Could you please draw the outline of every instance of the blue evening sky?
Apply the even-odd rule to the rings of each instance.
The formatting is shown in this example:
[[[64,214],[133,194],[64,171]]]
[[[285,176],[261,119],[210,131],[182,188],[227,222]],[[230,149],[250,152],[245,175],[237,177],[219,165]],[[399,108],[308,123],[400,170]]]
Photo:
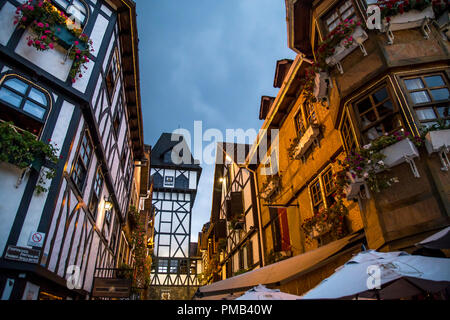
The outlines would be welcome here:
[[[278,89],[273,88],[273,83],[276,61],[285,58],[295,59],[295,54],[287,46],[287,35],[285,11],[285,2],[281,0],[135,0],[137,4],[140,62],[141,89],[145,144],[154,145],[162,132],[171,132],[179,128],[188,129],[193,134],[194,121],[203,121],[203,131],[213,128],[219,129],[225,135],[225,129],[259,129],[263,123],[258,119],[261,95],[276,96]],[[192,241],[197,241],[198,233],[210,217],[214,166],[202,164],[203,172],[200,181],[192,218]],[[212,142],[205,142],[205,147]]]

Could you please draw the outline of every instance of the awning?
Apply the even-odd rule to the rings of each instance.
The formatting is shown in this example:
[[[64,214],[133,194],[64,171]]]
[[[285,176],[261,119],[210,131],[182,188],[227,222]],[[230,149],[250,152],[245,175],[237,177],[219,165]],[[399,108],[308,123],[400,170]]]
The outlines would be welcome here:
[[[448,227],[416,244],[418,246],[424,247],[432,249],[450,249],[450,227]]]
[[[355,242],[365,237],[358,232],[319,248],[267,266],[224,280],[208,285],[199,288],[197,295],[204,296],[220,295],[235,292],[240,292],[248,290],[258,285],[275,286],[283,284],[295,279],[309,271],[318,264],[337,253],[342,249]]]

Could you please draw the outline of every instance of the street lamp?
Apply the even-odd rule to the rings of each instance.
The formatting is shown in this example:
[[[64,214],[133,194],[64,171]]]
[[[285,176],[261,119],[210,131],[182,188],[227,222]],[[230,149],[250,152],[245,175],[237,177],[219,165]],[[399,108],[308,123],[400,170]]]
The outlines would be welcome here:
[[[104,208],[106,211],[110,211],[113,207],[113,204],[111,200],[110,201],[110,197],[105,197],[104,200],[105,200],[104,204]]]

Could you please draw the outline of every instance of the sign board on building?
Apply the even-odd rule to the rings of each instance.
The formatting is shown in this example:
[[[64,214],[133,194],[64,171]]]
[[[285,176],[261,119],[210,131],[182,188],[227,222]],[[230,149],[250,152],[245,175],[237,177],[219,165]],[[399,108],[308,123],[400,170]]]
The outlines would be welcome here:
[[[44,233],[36,232],[31,232],[27,245],[29,246],[42,248],[44,243],[45,235]]]
[[[115,279],[95,278],[94,281],[92,296],[95,297],[118,298],[129,298],[131,293],[131,285],[132,283],[130,279]]]
[[[34,264],[38,264],[41,251],[37,250],[19,247],[9,245],[4,258],[10,260],[29,263]]]

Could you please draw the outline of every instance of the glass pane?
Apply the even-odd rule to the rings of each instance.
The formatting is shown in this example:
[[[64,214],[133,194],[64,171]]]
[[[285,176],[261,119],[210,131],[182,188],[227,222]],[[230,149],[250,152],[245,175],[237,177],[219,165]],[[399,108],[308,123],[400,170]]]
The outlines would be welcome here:
[[[431,90],[431,94],[433,98],[433,100],[438,101],[448,100],[450,96],[449,91],[447,88],[441,88],[443,89],[439,89]]]
[[[398,127],[397,122],[395,118],[396,117],[387,117],[382,123],[385,132],[391,132]]]
[[[422,123],[422,126],[426,127],[424,128],[429,128],[435,126],[433,125],[438,125],[438,122],[424,122],[426,123]]]
[[[79,21],[82,23],[83,23],[85,19],[85,15],[76,7],[72,5],[68,8],[67,12],[70,18],[72,16],[74,17]]]
[[[424,78],[426,83],[428,87],[434,87],[443,86],[445,85],[444,81],[440,75],[435,75],[437,76],[432,76],[426,77]]]
[[[428,92],[424,91],[420,91],[416,92],[412,92],[411,94],[411,97],[415,105],[416,104],[431,102],[431,100],[428,94]]]
[[[427,108],[425,109],[416,109],[416,113],[419,120],[426,120],[435,119],[436,117],[434,110],[431,108]]]
[[[20,105],[23,99],[22,97],[14,93],[8,89],[4,87],[0,89],[0,99],[11,104],[12,105],[16,107],[20,107]]]
[[[83,13],[86,13],[86,9],[84,5],[78,0],[75,0],[73,3],[74,7],[75,5],[79,11]]]
[[[408,90],[414,90],[422,88],[424,88],[424,86],[422,80],[419,78],[415,78],[417,79],[411,79],[405,80],[405,84]]]
[[[30,101],[26,101],[23,110],[31,114],[40,119],[43,119],[45,115],[46,111],[46,109]]]
[[[338,14],[336,12],[330,16],[326,21],[327,25],[328,25],[332,22],[338,18]]]
[[[348,1],[341,6],[339,10],[342,13],[343,12],[352,5],[350,0]]]
[[[4,82],[4,85],[8,86],[8,87],[13,89],[20,93],[25,94],[28,87],[28,84],[27,84],[20,80],[16,78],[12,78]]]
[[[382,116],[394,111],[392,102],[388,100],[383,104],[377,107],[379,115]]]
[[[365,134],[366,138],[370,141],[374,140],[379,137],[383,135],[383,129],[381,125],[374,127],[368,130]]]
[[[446,107],[438,107],[437,110],[439,114],[440,117],[442,118],[446,118],[450,116],[450,112],[449,108],[450,108],[449,106],[444,106]]]
[[[54,1],[62,7],[66,9],[69,4],[69,1],[65,0],[56,0]]]
[[[364,100],[357,104],[359,113],[362,114],[369,110],[372,106],[372,104],[369,98],[364,99]]]
[[[369,111],[369,112],[362,116],[361,115],[361,119],[363,127],[367,127],[368,126],[372,123],[377,120],[377,119],[376,115],[374,111]]]
[[[387,97],[388,99],[388,93],[386,88],[382,88],[382,89],[373,94],[373,98],[375,103],[378,103],[384,101]]]
[[[348,18],[352,15],[354,11],[353,8],[348,9],[350,10],[345,11],[342,15],[342,19],[344,20]]]
[[[32,88],[28,97],[39,103],[43,105],[47,105],[48,104],[46,96],[44,93],[34,88]]]

